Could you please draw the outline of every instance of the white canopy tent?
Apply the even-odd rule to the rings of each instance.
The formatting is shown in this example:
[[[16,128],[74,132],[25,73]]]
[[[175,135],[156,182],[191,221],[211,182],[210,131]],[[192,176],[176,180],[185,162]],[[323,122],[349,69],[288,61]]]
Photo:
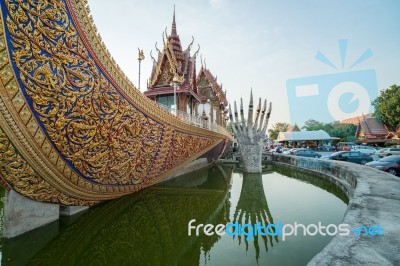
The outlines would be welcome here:
[[[277,141],[282,142],[287,141],[310,141],[327,140],[338,139],[330,137],[328,133],[322,130],[317,130],[319,131],[304,131],[284,132],[279,132],[277,139]]]

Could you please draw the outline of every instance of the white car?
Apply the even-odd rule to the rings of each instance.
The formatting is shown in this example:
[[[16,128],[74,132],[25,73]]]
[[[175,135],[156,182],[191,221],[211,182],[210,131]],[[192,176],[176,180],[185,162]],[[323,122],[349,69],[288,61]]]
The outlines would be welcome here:
[[[400,155],[400,148],[395,148],[391,147],[393,148],[387,148],[379,150],[379,152],[377,153],[379,157],[382,157],[394,155]]]
[[[357,146],[353,146],[351,150],[354,151],[358,151],[364,154],[371,155],[375,153],[376,151],[376,149],[372,147],[368,146],[363,146],[359,145]]]

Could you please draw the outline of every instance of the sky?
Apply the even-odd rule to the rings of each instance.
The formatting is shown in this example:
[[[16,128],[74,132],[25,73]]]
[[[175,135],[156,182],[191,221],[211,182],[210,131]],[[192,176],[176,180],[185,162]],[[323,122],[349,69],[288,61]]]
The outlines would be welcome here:
[[[141,66],[141,92],[146,89],[146,81],[150,75],[152,66],[151,49],[156,56],[155,43],[162,50],[162,34],[166,26],[169,35],[171,28],[173,9],[175,3],[177,30],[181,40],[182,48],[186,49],[194,36],[193,54],[200,47],[200,53],[205,60],[206,65],[227,91],[227,98],[231,104],[243,97],[244,105],[248,104],[251,87],[255,98],[267,99],[273,107],[269,126],[277,122],[297,123],[300,127],[310,118],[325,122],[344,119],[372,111],[369,103],[378,95],[379,91],[393,84],[400,84],[400,1],[394,0],[379,1],[375,0],[329,0],[325,1],[309,0],[300,1],[224,0],[177,0],[173,1],[139,0],[89,0],[90,9],[98,31],[110,52],[130,80],[138,87],[138,71],[137,48],[143,49],[146,57]],[[201,65],[198,58],[197,70]]]

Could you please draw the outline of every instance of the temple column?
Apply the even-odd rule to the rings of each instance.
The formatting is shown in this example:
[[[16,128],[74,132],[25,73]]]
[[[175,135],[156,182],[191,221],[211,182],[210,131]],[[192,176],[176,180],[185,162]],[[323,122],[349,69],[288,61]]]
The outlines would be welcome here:
[[[210,105],[210,115],[209,113],[211,123],[215,122],[214,121],[214,108],[212,103],[211,101],[209,107]]]
[[[203,109],[202,117],[201,115],[203,122],[203,128],[208,128],[208,118],[204,110]]]
[[[199,103],[198,102],[194,102],[193,105],[193,114],[196,116],[198,116],[199,112],[198,111]]]
[[[215,122],[219,125],[221,125],[221,111],[219,107],[217,105],[217,110],[216,117],[217,121]]]

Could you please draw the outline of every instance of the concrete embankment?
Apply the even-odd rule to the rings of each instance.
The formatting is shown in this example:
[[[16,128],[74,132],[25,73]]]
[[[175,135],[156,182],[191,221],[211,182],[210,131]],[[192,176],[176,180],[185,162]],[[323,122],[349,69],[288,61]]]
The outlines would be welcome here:
[[[360,235],[352,232],[345,236],[336,235],[327,246],[310,261],[308,265],[400,265],[400,178],[381,171],[364,166],[351,163],[274,154],[272,159],[274,163],[302,169],[314,173],[340,186],[348,196],[350,200],[345,214],[342,223],[349,224],[351,229],[365,226],[369,228],[376,226],[383,228],[383,236],[366,234],[364,229]]]

